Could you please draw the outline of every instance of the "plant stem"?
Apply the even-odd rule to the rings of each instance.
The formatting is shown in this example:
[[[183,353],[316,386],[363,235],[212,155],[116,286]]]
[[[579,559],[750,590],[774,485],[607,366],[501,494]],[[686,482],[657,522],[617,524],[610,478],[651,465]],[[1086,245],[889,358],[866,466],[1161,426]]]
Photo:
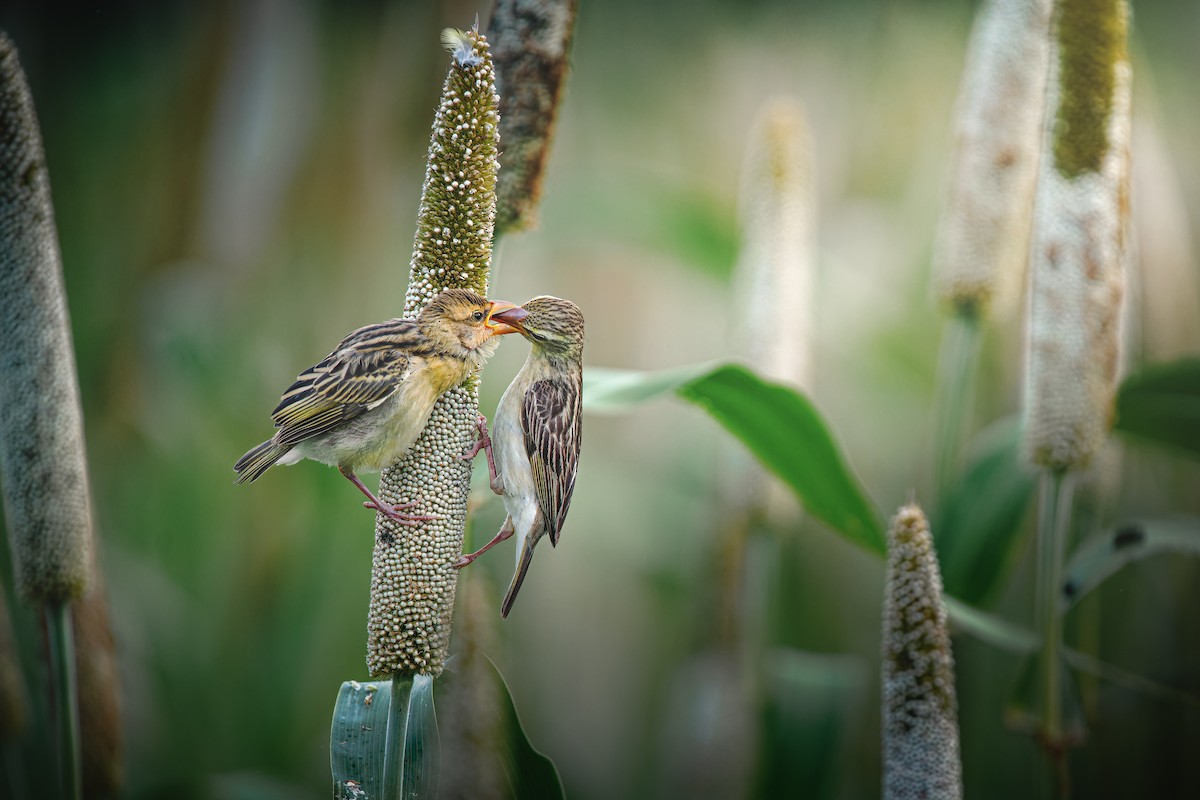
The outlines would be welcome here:
[[[935,438],[936,456],[935,475],[938,500],[943,499],[958,470],[960,445],[964,427],[974,395],[973,391],[980,347],[980,323],[978,315],[969,309],[959,309],[949,318],[942,341],[939,363],[938,396],[935,408],[937,415]]]
[[[61,778],[61,796],[67,800],[79,800],[82,795],[80,719],[79,721],[74,640],[71,612],[67,601],[47,602],[45,609],[49,645],[50,665],[57,709],[56,719],[59,750],[59,770]]]
[[[1048,470],[1041,479],[1038,528],[1037,585],[1035,608],[1037,627],[1041,634],[1043,643],[1038,669],[1041,673],[1041,717],[1040,732],[1043,745],[1051,764],[1051,796],[1065,797],[1064,767],[1065,731],[1063,713],[1062,618],[1058,608],[1058,588],[1061,584],[1064,555],[1071,514],[1071,498],[1074,484],[1064,470]]]

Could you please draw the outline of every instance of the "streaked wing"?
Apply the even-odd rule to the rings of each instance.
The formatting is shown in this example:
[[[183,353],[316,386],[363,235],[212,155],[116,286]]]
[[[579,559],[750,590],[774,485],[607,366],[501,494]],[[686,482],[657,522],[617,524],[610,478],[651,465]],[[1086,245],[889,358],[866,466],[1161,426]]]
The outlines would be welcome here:
[[[536,493],[552,542],[556,544],[571,501],[577,471],[581,438],[581,385],[579,379],[563,378],[537,381],[528,389],[523,399],[522,418],[526,450],[530,460]]]
[[[421,343],[421,338],[411,321],[393,320],[359,329],[347,336],[329,356],[302,373],[285,393],[272,415],[275,425],[281,429],[277,440],[282,444],[291,445],[327,432],[378,406],[396,392],[408,372],[412,353]]]

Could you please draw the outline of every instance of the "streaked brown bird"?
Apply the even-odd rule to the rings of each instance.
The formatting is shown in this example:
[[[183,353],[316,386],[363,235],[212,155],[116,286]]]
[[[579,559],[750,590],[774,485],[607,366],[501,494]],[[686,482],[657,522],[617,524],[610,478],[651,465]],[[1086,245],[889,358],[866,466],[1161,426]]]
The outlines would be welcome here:
[[[500,400],[489,439],[485,421],[480,418],[480,441],[465,457],[473,457],[481,448],[487,451],[492,490],[503,495],[508,516],[497,535],[477,552],[462,556],[455,566],[464,567],[485,551],[516,533],[518,546],[515,574],[501,606],[502,616],[507,617],[529,569],[537,542],[548,535],[552,545],[556,546],[570,504],[578,468],[581,439],[582,364],[585,324],[579,307],[569,301],[546,295],[530,300],[521,307],[505,310],[492,317],[520,331],[531,344],[531,354]]]
[[[362,327],[347,335],[327,357],[303,372],[285,392],[271,416],[278,430],[273,437],[247,452],[235,465],[236,483],[253,482],[274,464],[289,465],[306,458],[334,466],[370,500],[363,504],[407,525],[433,518],[402,512],[419,504],[417,500],[394,505],[383,502],[362,483],[356,472],[378,471],[399,459],[413,444],[424,427],[438,398],[478,369],[496,349],[499,335],[518,331],[495,318],[496,313],[517,308],[510,302],[490,301],[468,290],[452,289],[436,295],[414,320],[395,319]]]

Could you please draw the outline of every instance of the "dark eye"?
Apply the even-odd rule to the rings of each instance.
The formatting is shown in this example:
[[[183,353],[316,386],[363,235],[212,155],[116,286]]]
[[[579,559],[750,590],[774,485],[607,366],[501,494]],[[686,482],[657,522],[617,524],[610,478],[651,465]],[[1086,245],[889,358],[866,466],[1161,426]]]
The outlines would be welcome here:
[[[472,319],[477,322],[484,320],[484,314],[481,310],[476,310],[472,315]]]

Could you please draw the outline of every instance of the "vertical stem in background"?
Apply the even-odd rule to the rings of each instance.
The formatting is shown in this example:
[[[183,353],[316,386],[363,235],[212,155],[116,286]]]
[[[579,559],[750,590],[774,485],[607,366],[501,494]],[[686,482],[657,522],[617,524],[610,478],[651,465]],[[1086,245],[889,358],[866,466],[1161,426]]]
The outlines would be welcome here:
[[[938,500],[942,500],[958,474],[962,439],[973,405],[975,381],[980,351],[981,323],[978,315],[967,311],[959,311],[948,319],[942,341],[937,384],[939,393],[935,407],[936,428],[935,435],[935,479]]]
[[[55,719],[56,733],[59,745],[59,771],[62,795],[67,800],[78,800],[82,795],[82,764],[80,726],[76,677],[74,636],[71,616],[68,604],[60,602],[46,604],[45,617],[48,635],[50,668],[54,683],[53,690],[56,708]]]
[[[497,87],[499,92],[500,138],[504,148],[504,169],[498,174],[496,236],[534,227],[547,160],[568,69],[567,55],[571,46],[579,0],[496,0],[487,31],[495,64]]]
[[[1061,743],[1064,737],[1062,669],[1062,619],[1057,601],[1061,584],[1066,541],[1069,532],[1073,478],[1063,471],[1047,470],[1041,478],[1038,519],[1035,612],[1037,629],[1041,635],[1043,644],[1040,660],[1040,671],[1043,679],[1039,704],[1042,710],[1043,738],[1057,760],[1062,754]]]

